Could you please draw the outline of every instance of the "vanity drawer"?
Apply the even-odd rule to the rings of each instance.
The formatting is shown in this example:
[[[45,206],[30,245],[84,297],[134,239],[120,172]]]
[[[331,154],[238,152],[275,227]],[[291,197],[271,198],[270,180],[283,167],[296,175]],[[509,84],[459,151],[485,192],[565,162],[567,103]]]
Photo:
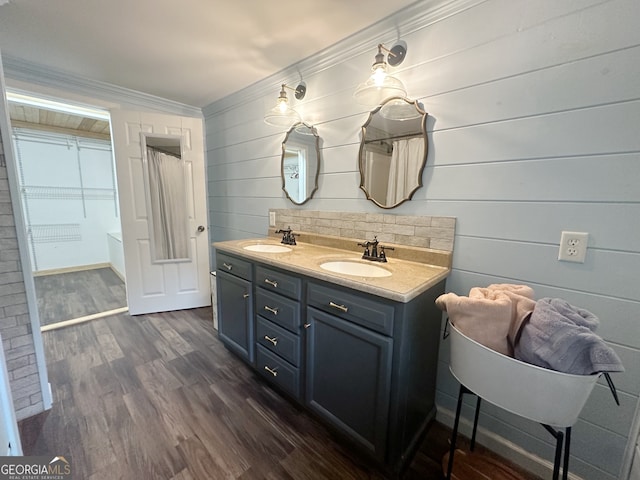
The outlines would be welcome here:
[[[257,266],[256,271],[256,285],[300,301],[302,288],[301,287],[302,283],[300,278],[294,277],[289,274],[261,266]]]
[[[320,309],[339,317],[378,332],[388,335],[392,334],[395,309],[393,305],[384,302],[361,294],[352,293],[341,289],[328,287],[309,282],[307,294],[307,303]]]
[[[257,360],[256,364],[258,371],[264,378],[280,387],[283,390],[298,399],[300,398],[300,380],[299,369],[289,364],[284,360],[260,345],[257,345]]]
[[[264,347],[277,354],[295,366],[299,366],[300,356],[300,338],[290,332],[259,316],[257,319],[257,329],[256,338],[258,343]]]
[[[298,334],[300,325],[300,306],[298,302],[274,293],[267,291],[262,288],[256,288],[256,301],[255,306],[257,315],[260,315],[278,325]]]
[[[222,271],[226,272],[249,281],[252,281],[252,266],[251,262],[232,256],[226,254],[216,250],[216,269]]]

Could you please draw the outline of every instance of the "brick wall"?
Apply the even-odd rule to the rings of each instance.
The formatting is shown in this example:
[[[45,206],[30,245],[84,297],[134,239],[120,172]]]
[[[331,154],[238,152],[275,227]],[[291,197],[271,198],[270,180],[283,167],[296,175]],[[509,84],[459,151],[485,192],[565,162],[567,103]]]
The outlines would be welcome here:
[[[24,282],[18,247],[18,243],[8,182],[2,135],[0,135],[0,332],[5,353],[16,415],[18,421],[44,411],[40,380],[36,360],[34,341],[32,333]]]

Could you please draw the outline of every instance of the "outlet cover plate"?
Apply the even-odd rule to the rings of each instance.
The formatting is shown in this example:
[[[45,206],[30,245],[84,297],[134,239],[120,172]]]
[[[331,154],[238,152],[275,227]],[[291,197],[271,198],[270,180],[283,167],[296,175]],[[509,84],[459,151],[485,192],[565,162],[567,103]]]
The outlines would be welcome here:
[[[576,232],[562,231],[558,256],[558,260],[563,261],[579,263],[584,263],[585,261],[588,243],[588,232]]]
[[[269,214],[269,226],[271,227],[275,227],[276,221],[276,212],[270,211]]]

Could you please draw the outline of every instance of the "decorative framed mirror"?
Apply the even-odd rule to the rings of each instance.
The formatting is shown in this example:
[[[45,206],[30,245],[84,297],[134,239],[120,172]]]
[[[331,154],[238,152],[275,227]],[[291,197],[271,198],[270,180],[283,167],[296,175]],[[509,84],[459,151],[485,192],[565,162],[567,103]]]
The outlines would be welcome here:
[[[320,139],[315,128],[303,122],[298,122],[292,126],[286,135],[282,145],[281,175],[282,179],[282,188],[288,198],[296,205],[302,205],[312,198],[318,187],[318,179],[320,164]]]
[[[365,192],[367,198],[383,209],[393,208],[412,198],[413,194],[422,186],[422,175],[426,162],[428,151],[428,140],[426,130],[427,114],[417,102],[403,97],[390,97],[381,105],[371,112],[367,121],[362,127],[361,143],[359,153],[360,188]]]
[[[147,206],[147,212],[151,254],[153,263],[164,263],[186,261],[190,261],[191,257],[189,233],[185,163],[183,158],[181,136],[141,132],[141,142]]]

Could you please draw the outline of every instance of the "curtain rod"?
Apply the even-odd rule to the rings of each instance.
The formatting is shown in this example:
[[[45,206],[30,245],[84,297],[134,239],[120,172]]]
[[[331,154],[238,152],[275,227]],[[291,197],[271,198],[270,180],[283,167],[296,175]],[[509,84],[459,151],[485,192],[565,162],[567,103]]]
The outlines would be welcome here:
[[[409,138],[421,136],[423,136],[423,133],[419,133],[409,134],[390,137],[373,139],[369,140],[365,140],[364,144],[379,142],[390,140]]]
[[[163,153],[173,156],[179,159],[181,159],[181,155],[158,147],[152,146],[147,145],[147,148]]]

